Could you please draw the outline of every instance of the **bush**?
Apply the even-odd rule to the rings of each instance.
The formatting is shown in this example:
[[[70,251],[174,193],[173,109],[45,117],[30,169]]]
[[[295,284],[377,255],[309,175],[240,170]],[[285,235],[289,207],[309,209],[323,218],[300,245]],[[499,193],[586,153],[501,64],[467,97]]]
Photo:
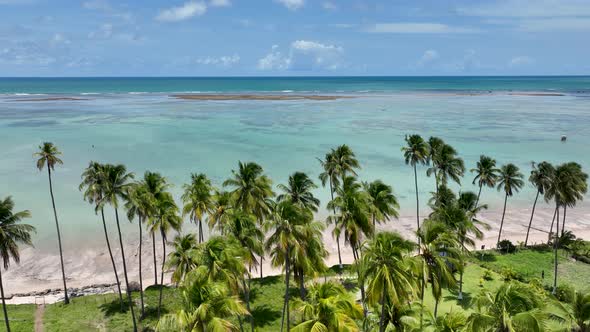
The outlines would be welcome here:
[[[559,286],[558,284],[556,291],[555,296],[558,300],[562,302],[571,303],[573,300],[575,294],[575,290],[568,284],[560,284]]]
[[[516,246],[509,240],[503,240],[498,243],[498,250],[502,253],[504,254],[509,253],[514,253],[516,250]]]
[[[517,273],[512,268],[506,267],[502,270],[501,275],[503,276],[503,280],[506,281],[519,280],[521,279]]]
[[[482,273],[482,279],[489,281],[493,280],[493,276],[492,271],[491,271],[487,269]]]

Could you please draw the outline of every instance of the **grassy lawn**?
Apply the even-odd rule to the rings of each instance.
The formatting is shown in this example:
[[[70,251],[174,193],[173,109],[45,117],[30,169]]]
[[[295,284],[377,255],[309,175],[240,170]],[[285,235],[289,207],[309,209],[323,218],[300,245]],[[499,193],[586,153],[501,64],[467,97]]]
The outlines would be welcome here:
[[[7,305],[7,310],[9,318],[11,331],[14,332],[28,332],[33,331],[34,327],[34,316],[36,308],[36,305],[32,304],[24,304],[22,305]],[[0,324],[0,331],[6,331],[3,312],[0,316],[1,319]]]

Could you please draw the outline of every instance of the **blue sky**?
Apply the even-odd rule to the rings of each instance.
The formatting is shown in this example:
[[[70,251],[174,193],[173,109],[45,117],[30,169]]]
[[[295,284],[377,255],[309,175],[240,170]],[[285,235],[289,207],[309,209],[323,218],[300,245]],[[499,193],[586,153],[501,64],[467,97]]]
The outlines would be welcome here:
[[[0,0],[0,76],[208,76],[377,75],[531,75],[590,74],[590,0],[247,0],[136,0],[132,1],[118,0]]]

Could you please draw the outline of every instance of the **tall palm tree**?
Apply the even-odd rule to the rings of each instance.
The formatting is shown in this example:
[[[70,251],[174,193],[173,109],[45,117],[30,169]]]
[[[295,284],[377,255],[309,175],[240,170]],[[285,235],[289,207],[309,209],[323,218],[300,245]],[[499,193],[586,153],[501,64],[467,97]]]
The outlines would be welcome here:
[[[157,331],[203,332],[210,331],[239,331],[238,327],[232,322],[233,318],[237,316],[247,315],[249,313],[237,296],[232,296],[225,284],[218,282],[213,282],[204,276],[199,274],[190,274],[181,287],[182,300],[182,309],[173,314],[167,314],[159,320],[157,327]]]
[[[184,235],[177,235],[172,244],[175,250],[169,254],[166,266],[169,269],[173,270],[172,281],[178,285],[182,282],[187,274],[196,267],[196,258],[195,258],[197,246],[197,241],[194,234],[188,234]]]
[[[524,284],[517,282],[505,283],[497,289],[495,293],[484,291],[473,300],[477,310],[469,316],[466,327],[467,331],[481,332],[486,331],[545,331],[548,320],[548,316],[544,309],[545,306],[543,301],[536,292]]]
[[[565,185],[563,187],[563,205],[564,211],[561,232],[562,237],[565,232],[565,223],[567,207],[574,207],[578,201],[583,200],[584,196],[587,192],[588,188],[587,179],[588,181],[588,175],[582,169],[581,165],[575,162],[569,162],[562,166],[566,169],[562,174],[564,178],[563,181]]]
[[[139,234],[139,248],[138,252],[139,268],[139,273],[140,295],[141,311],[140,320],[145,314],[144,295],[143,291],[142,262],[143,227],[149,217],[155,214],[155,209],[156,201],[152,194],[148,190],[146,183],[142,181],[143,182],[135,183],[128,187],[128,192],[125,198],[126,199],[125,208],[126,208],[129,221],[135,220],[136,215],[138,220]]]
[[[30,225],[21,223],[23,219],[28,218],[32,215],[27,210],[18,212],[13,212],[14,204],[11,197],[7,197],[0,201],[0,254],[2,258],[4,269],[8,269],[11,259],[18,264],[20,261],[19,244],[32,245],[31,238],[31,233],[35,232],[35,228]],[[5,301],[5,297],[2,278],[2,269],[0,266],[0,295],[2,299],[2,303],[5,323],[7,332],[10,332],[10,328],[7,310]]]
[[[259,165],[253,162],[245,163],[239,162],[238,171],[232,170],[232,177],[223,182],[223,187],[233,187],[232,196],[234,206],[239,208],[244,212],[255,215],[260,225],[264,223],[265,219],[270,215],[270,206],[269,201],[275,195],[272,189],[272,180],[264,174],[263,168]],[[260,261],[260,277],[262,278],[263,271],[262,270],[263,255]]]
[[[531,215],[524,244],[525,248],[527,246],[531,227],[538,198],[540,194],[544,195],[545,191],[549,186],[553,177],[555,170],[553,166],[548,162],[544,161],[537,164],[536,166],[534,162],[532,164],[532,170],[530,174],[529,181],[536,189],[536,194],[532,209]]]
[[[490,157],[484,155],[480,155],[480,160],[476,164],[476,168],[470,170],[471,172],[476,174],[472,183],[473,183],[475,186],[476,182],[479,188],[477,197],[476,204],[479,203],[480,197],[482,191],[482,187],[485,186],[491,188],[495,187],[498,176],[498,171],[499,171],[496,167],[496,160]]]
[[[166,253],[167,235],[171,230],[180,231],[182,224],[182,219],[179,215],[179,210],[171,194],[166,192],[162,194],[156,203],[156,211],[154,216],[149,221],[149,231],[153,233],[159,232],[162,240],[162,259],[160,283],[158,310],[158,317],[160,317],[161,312],[162,294],[164,286],[164,269],[166,262]]]
[[[427,170],[427,177],[434,173],[435,183],[435,191],[437,191],[439,186],[438,168],[434,166],[439,155],[441,151],[446,144],[441,138],[432,136],[428,140],[427,145],[428,143],[428,158],[429,162],[432,162],[433,166]]]
[[[126,287],[126,291],[133,322],[134,332],[137,332],[137,327],[133,303],[130,290],[123,242],[118,213],[119,200],[125,200],[130,183],[134,176],[133,173],[127,173],[126,167],[121,164],[117,165],[107,164],[104,167],[104,176],[105,186],[104,195],[100,203],[102,208],[106,204],[110,204],[114,209],[123,265],[124,276]]]
[[[198,226],[198,242],[201,243],[204,239],[202,221],[205,215],[210,215],[214,209],[214,202],[212,192],[212,186],[210,181],[205,174],[199,174],[193,173],[191,176],[191,184],[184,184],[184,194],[181,196],[184,203],[183,211],[183,215],[189,215],[191,220]]]
[[[436,182],[436,191],[440,185],[447,185],[449,179],[450,179],[459,184],[462,176],[463,177],[465,170],[464,163],[462,159],[456,156],[457,153],[455,149],[449,145],[444,144],[436,153],[431,160],[432,167],[427,170],[427,175],[434,173]]]
[[[314,212],[317,212],[320,203],[319,199],[315,198],[311,190],[318,188],[309,177],[304,172],[296,172],[289,176],[288,185],[279,184],[278,187],[283,193],[278,196],[277,200],[281,201],[284,200],[288,200]]]
[[[63,164],[63,161],[58,157],[62,154],[54,144],[50,142],[44,142],[39,147],[39,151],[34,154],[34,157],[38,158],[36,164],[37,168],[41,171],[46,167],[48,172],[49,188],[56,226],[58,241],[62,274],[62,277],[64,289],[64,303],[69,304],[68,290],[67,289],[62,246],[61,237],[53,190],[51,172],[54,171],[55,166]]]
[[[210,229],[219,228],[223,233],[223,228],[226,223],[228,223],[230,215],[233,210],[232,193],[225,191],[215,191],[215,193],[213,196],[214,207],[212,212],[209,216],[208,220],[208,224]]]
[[[294,327],[291,331],[296,332],[334,331],[347,331],[351,332],[360,331],[356,321],[362,319],[362,309],[353,299],[343,286],[331,281],[323,283],[317,283],[311,286],[309,292],[309,296],[305,301],[301,300],[296,301],[296,305],[301,313],[303,320],[300,324]]]
[[[428,144],[424,141],[420,135],[412,134],[414,135],[406,135],[405,139],[407,146],[401,148],[404,154],[405,162],[413,167],[414,173],[415,183],[416,205],[416,214],[417,230],[421,229],[420,228],[419,201],[418,187],[417,172],[417,164],[425,165],[428,163],[429,149]]]
[[[590,331],[590,293],[584,293],[576,292],[573,299],[571,304],[572,312],[575,324],[576,331],[581,332],[586,332]]]
[[[373,224],[373,228],[375,229],[377,223],[384,222],[391,218],[398,218],[399,216],[398,210],[399,206],[397,198],[393,193],[392,187],[384,183],[380,180],[376,180],[370,183],[364,182],[363,185],[364,189],[369,195],[371,207],[371,216]]]
[[[90,203],[95,205],[95,213],[100,212],[102,220],[104,233],[107,246],[115,277],[120,301],[121,310],[123,310],[123,300],[120,283],[114,258],[110,244],[104,213],[104,207],[100,203],[104,195],[105,187],[105,181],[104,166],[97,162],[91,161],[89,165],[82,174],[82,182],[79,187],[80,190],[84,190],[84,199]]]
[[[523,187],[524,183],[523,179],[524,177],[517,166],[510,163],[502,166],[499,172],[497,184],[497,191],[504,191],[505,195],[504,205],[503,210],[497,243],[498,247],[500,240],[504,221],[507,202],[508,197],[512,196],[516,193]]]
[[[331,201],[334,200],[334,193],[336,189],[339,185],[340,180],[339,171],[339,167],[334,156],[334,148],[328,153],[326,154],[323,160],[318,158],[319,161],[324,171],[319,175],[319,178],[322,183],[323,188],[329,183],[330,195]],[[342,274],[343,267],[341,254],[340,241],[338,237],[336,240],[338,256],[340,270],[338,271]],[[332,211],[334,216],[336,212],[334,209]]]
[[[168,195],[168,190],[171,185],[167,181],[160,173],[154,172],[146,171],[142,180],[143,185],[145,186],[155,201],[163,199],[163,196]],[[156,246],[156,232],[150,232],[152,239],[152,252],[154,268],[154,284],[157,285],[158,283],[157,269]],[[148,219],[152,219],[156,217],[154,212],[153,214],[148,216]]]
[[[381,305],[379,331],[384,332],[387,326],[386,321],[386,309],[391,306],[406,302],[414,295],[415,283],[409,267],[411,262],[410,258],[410,254],[416,245],[410,241],[406,240],[399,234],[390,232],[380,232],[363,247],[363,255],[359,264],[361,280],[367,281],[367,302],[373,306]]]

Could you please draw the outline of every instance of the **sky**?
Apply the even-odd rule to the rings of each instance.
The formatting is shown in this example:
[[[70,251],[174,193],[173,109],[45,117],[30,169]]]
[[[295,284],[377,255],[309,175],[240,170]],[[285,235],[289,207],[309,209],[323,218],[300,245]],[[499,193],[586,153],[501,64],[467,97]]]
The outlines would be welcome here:
[[[0,77],[23,76],[281,76],[400,75],[590,75],[590,0],[271,0],[29,0],[0,0]]]

